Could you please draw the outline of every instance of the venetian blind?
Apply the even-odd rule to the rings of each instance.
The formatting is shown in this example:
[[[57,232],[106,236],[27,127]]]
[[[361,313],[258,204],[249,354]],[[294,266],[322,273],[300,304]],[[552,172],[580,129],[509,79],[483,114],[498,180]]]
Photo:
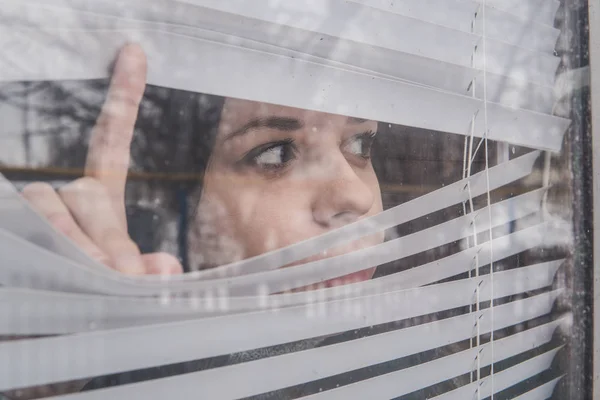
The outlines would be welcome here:
[[[563,258],[495,268],[496,263],[528,250],[551,248],[569,243],[569,226],[547,214],[548,181],[533,189],[499,199],[491,193],[533,175],[547,152],[559,152],[569,121],[552,114],[557,98],[554,83],[560,60],[553,52],[559,31],[552,26],[559,3],[551,0],[354,0],[287,0],[256,2],[237,0],[82,0],[2,1],[0,28],[0,80],[5,82],[104,78],[118,49],[129,41],[139,42],[149,56],[149,84],[357,117],[465,136],[464,179],[370,217],[297,244],[232,264],[173,277],[129,277],[96,264],[32,210],[7,180],[0,180],[0,335],[19,335],[27,338],[0,343],[0,392],[200,360],[384,326],[394,327],[313,348],[289,351],[209,369],[70,395],[64,398],[245,398],[279,391],[315,382],[317,388],[306,398],[389,399],[431,390],[440,399],[486,398],[516,387],[510,398],[548,399],[561,375],[545,375],[561,346],[554,339],[556,329],[567,320],[550,313],[561,290],[553,284]],[[284,269],[280,267],[366,235],[387,230],[462,203],[464,215],[369,248]],[[459,252],[373,280],[303,293],[283,292],[422,253],[461,240],[466,244]],[[488,141],[530,148],[517,158],[504,154],[500,163],[488,150]],[[473,157],[485,151],[486,169],[472,174]],[[347,383],[342,376],[366,369],[375,371]],[[375,368],[394,362],[400,363],[388,370]]]

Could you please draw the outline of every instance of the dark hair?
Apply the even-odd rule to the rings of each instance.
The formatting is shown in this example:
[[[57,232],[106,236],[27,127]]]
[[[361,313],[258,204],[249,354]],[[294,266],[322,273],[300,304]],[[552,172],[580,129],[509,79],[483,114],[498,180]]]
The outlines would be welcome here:
[[[164,224],[177,218],[177,253],[187,268],[187,236],[189,221],[194,217],[202,190],[202,181],[210,159],[217,133],[224,101],[224,97],[151,86],[147,86],[136,124],[136,133],[131,147],[132,171],[142,173],[145,179],[131,182],[128,189],[128,214],[129,230],[132,237],[139,244],[143,251],[154,251],[166,241]],[[146,207],[139,201],[145,197],[148,203],[158,198],[162,200],[160,210],[152,206]]]

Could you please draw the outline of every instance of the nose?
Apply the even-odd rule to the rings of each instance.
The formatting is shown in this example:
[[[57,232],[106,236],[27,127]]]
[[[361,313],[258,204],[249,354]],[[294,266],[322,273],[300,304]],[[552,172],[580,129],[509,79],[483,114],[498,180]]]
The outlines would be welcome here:
[[[371,189],[360,177],[341,153],[334,155],[330,154],[320,174],[321,178],[312,208],[314,221],[325,228],[336,228],[358,220],[362,216],[368,213],[375,201],[375,196]]]

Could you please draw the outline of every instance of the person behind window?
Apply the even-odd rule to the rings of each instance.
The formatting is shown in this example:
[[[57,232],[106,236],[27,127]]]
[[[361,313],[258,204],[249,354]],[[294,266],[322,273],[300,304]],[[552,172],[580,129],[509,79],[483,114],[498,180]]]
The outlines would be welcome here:
[[[379,184],[370,159],[372,146],[377,130],[377,122],[233,98],[223,99],[220,103],[212,98],[212,115],[203,121],[202,132],[197,132],[191,147],[182,151],[192,155],[194,172],[202,177],[192,192],[191,217],[186,234],[189,262],[192,269],[209,268],[254,256],[295,243],[378,213],[383,209]],[[92,257],[119,271],[129,274],[162,273],[177,273],[182,271],[181,263],[172,255],[162,252],[143,254],[128,234],[125,201],[125,184],[130,164],[130,149],[139,108],[146,84],[146,59],[143,51],[137,44],[123,47],[116,62],[106,100],[91,135],[84,177],[54,191],[48,184],[32,183],[23,190],[23,195],[56,227]],[[384,241],[382,232],[293,264],[298,264],[367,247]],[[327,286],[370,279],[376,266],[366,266],[365,270],[323,284]],[[183,154],[164,154],[173,162]]]
[[[23,191],[24,197],[56,227],[92,257],[125,274],[182,273],[182,263],[168,252],[143,253],[128,232],[128,217],[125,202],[125,183],[131,164],[161,171],[186,173],[195,177],[188,191],[190,217],[185,234],[189,266],[194,270],[211,268],[265,253],[321,234],[378,213],[382,210],[382,198],[378,179],[371,161],[371,152],[378,127],[377,122],[240,99],[164,90],[171,110],[165,113],[165,104],[158,105],[158,110],[139,108],[144,95],[160,94],[162,88],[146,88],[146,62],[143,50],[136,45],[128,45],[122,49],[117,59],[105,103],[91,134],[84,177],[55,191],[51,186],[38,182],[28,185]],[[354,338],[356,331],[324,338],[320,337],[263,349],[100,377],[86,383],[84,391],[172,376],[330,344]],[[338,385],[339,376],[280,390],[255,397],[263,399],[293,398]],[[384,241],[382,232],[293,263],[295,265],[372,246]],[[371,279],[376,265],[367,265],[363,271],[296,290],[309,290],[324,286],[328,287]],[[361,371],[349,373],[344,379],[350,382],[393,370],[396,366],[387,364]],[[166,195],[163,206],[174,212],[181,212],[175,200]],[[156,126],[156,119],[170,113],[172,118],[166,118]],[[136,125],[141,134],[133,138]],[[132,140],[137,150],[131,153]]]

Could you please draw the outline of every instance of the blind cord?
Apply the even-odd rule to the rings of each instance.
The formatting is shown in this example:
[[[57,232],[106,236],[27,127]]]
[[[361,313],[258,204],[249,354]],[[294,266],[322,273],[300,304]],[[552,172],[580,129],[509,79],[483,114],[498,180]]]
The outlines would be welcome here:
[[[485,147],[485,166],[487,202],[489,222],[488,228],[490,245],[490,305],[491,323],[490,332],[491,332],[489,345],[491,348],[492,360],[495,360],[494,347],[494,274],[492,225],[491,202],[489,170],[489,154],[488,135],[489,137],[488,122],[487,95],[487,68],[486,25],[486,0],[482,0],[482,35],[483,57],[483,87],[484,121],[485,131],[484,135]],[[494,364],[493,361],[490,365],[491,400],[494,400],[495,389],[494,386]]]

